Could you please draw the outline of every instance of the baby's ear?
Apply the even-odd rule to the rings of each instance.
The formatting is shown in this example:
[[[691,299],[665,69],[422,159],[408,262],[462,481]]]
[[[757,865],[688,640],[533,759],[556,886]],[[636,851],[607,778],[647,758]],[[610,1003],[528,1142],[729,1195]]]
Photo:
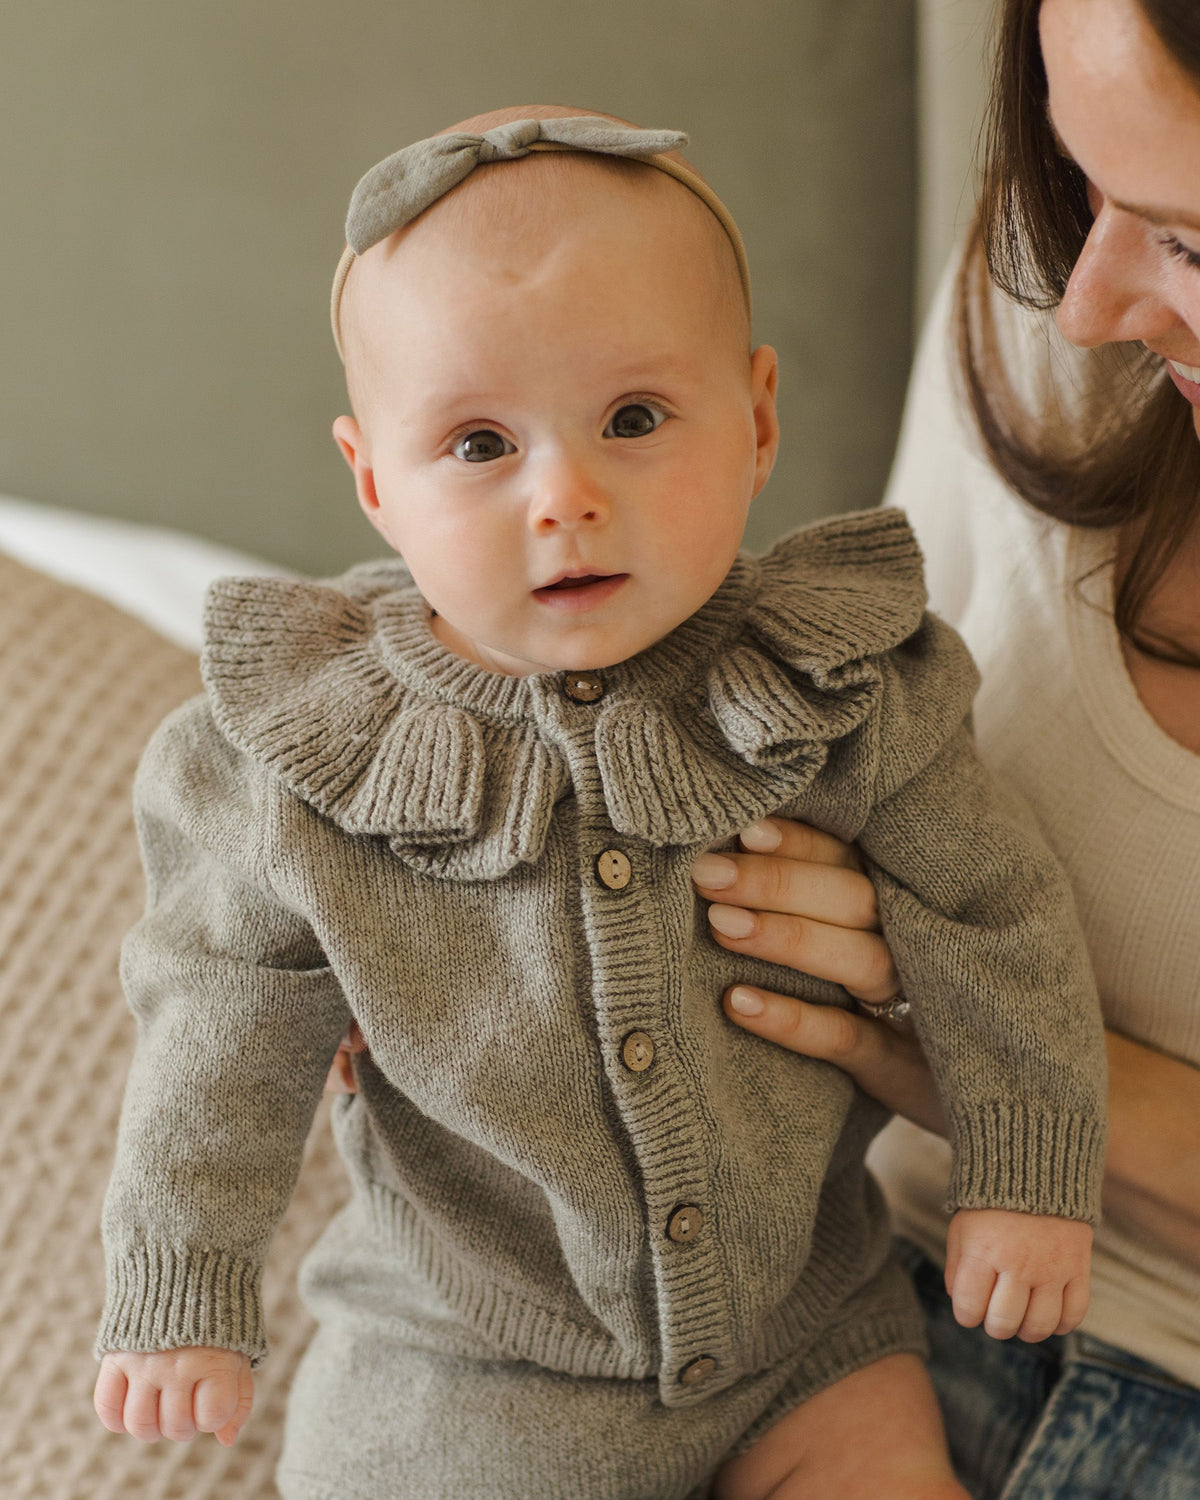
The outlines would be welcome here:
[[[336,444],[352,471],[356,471],[358,456],[364,445],[364,439],[360,426],[353,417],[343,415],[336,419],[332,428],[332,434]]]
[[[777,353],[771,346],[763,345],[753,351],[751,358],[751,388],[756,438],[756,457],[755,476],[752,495],[756,497],[768,480],[778,452],[780,433],[776,404],[779,363]]]
[[[376,489],[373,470],[370,464],[364,435],[357,421],[353,417],[342,415],[335,420],[332,430],[334,440],[353,474],[360,505],[370,522],[385,535],[381,522],[379,498]]]

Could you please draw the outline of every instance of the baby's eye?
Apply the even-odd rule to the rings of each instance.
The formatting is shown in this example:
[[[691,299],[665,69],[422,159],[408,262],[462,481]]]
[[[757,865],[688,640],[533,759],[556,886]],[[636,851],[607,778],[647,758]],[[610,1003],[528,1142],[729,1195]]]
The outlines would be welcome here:
[[[477,463],[488,462],[516,451],[513,445],[497,432],[490,429],[477,429],[458,438],[453,445],[452,452],[455,457],[468,462]]]
[[[666,418],[664,413],[656,408],[644,403],[632,403],[619,408],[603,432],[605,437],[628,438],[638,438],[649,434],[656,430]]]

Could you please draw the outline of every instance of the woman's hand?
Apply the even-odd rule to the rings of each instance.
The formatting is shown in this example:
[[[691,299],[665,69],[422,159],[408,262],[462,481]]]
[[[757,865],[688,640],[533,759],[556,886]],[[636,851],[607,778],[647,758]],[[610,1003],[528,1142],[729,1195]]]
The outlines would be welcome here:
[[[715,903],[708,911],[716,942],[729,950],[763,958],[842,985],[857,999],[877,1003],[890,999],[898,990],[897,974],[880,932],[875,888],[861,870],[856,850],[830,835],[798,823],[772,817],[743,831],[740,841],[747,854],[702,854],[693,865],[693,879],[701,895]]]
[[[325,1093],[347,1095],[357,1093],[357,1083],[353,1069],[353,1057],[367,1050],[367,1045],[357,1022],[352,1022],[341,1042],[327,1076]]]
[[[877,1004],[895,996],[900,986],[891,957],[881,935],[874,887],[861,870],[855,850],[830,835],[784,819],[771,818],[741,833],[742,854],[701,855],[692,870],[698,892],[713,903],[708,914],[715,941],[727,950],[785,965],[841,985],[856,999]],[[906,1026],[737,984],[723,997],[727,1016],[745,1029],[800,1054],[833,1062],[884,1105],[930,1130],[946,1133],[933,1079],[914,1033]]]

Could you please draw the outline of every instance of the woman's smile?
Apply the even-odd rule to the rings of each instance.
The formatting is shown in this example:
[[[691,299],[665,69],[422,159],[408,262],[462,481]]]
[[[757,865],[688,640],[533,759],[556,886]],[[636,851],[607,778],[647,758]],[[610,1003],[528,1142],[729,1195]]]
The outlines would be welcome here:
[[[1180,364],[1167,358],[1165,361],[1170,377],[1183,396],[1195,407],[1200,407],[1200,367]]]

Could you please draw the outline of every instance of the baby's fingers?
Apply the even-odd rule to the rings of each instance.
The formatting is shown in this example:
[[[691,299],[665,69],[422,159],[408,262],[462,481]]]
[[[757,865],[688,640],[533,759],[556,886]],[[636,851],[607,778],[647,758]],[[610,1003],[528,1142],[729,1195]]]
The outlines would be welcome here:
[[[193,1414],[192,1391],[190,1387],[168,1384],[160,1390],[158,1405],[158,1423],[162,1436],[169,1440],[179,1442],[189,1441],[196,1436],[197,1430]]]
[[[1082,1321],[1088,1307],[1090,1278],[1086,1275],[1071,1280],[1064,1286],[1054,1283],[1034,1287],[1016,1332],[1022,1342],[1039,1342],[1053,1335],[1062,1335],[1073,1331]],[[1007,1278],[1000,1276],[985,1326],[992,1337],[1003,1338],[1011,1335],[993,1329],[993,1308],[997,1308],[995,1322],[997,1329],[1007,1326],[1010,1310],[1015,1309],[1020,1299],[1020,1291],[1014,1291],[1010,1303],[1002,1303],[997,1307],[997,1294]]]
[[[223,1373],[207,1377],[197,1383],[193,1399],[193,1407],[197,1431],[212,1432],[223,1446],[231,1446],[249,1415],[253,1400],[253,1379],[248,1362],[243,1362],[235,1373]]]
[[[1061,1320],[1052,1331],[1059,1335],[1067,1334],[1080,1325],[1087,1311],[1090,1295],[1090,1274],[1072,1279],[1067,1284],[1063,1292]]]
[[[93,1404],[98,1416],[107,1429],[115,1433],[127,1433],[143,1443],[154,1443],[163,1435],[160,1426],[158,1386],[137,1374],[130,1378],[115,1359],[107,1356],[102,1362],[94,1391]]]
[[[1033,1288],[1024,1317],[1017,1331],[1018,1338],[1024,1342],[1039,1342],[1059,1331],[1063,1314],[1064,1300],[1062,1285],[1053,1284]]]
[[[975,1327],[984,1321],[997,1278],[994,1269],[981,1260],[964,1257],[957,1261],[952,1279],[947,1274],[947,1289],[950,1293],[955,1319],[962,1327]]]
[[[160,1391],[156,1385],[135,1376],[129,1382],[123,1410],[123,1420],[124,1430],[140,1442],[149,1444],[158,1441],[162,1434],[159,1418],[159,1403]]]
[[[117,1364],[107,1359],[102,1362],[94,1390],[93,1399],[94,1408],[103,1425],[111,1432],[120,1433],[125,1431],[123,1414],[128,1387],[127,1377]]]
[[[1027,1280],[1002,1272],[997,1277],[989,1299],[984,1322],[985,1332],[992,1338],[1003,1340],[1013,1337],[1023,1325],[1029,1312],[1031,1303],[1030,1288]],[[1039,1316],[1045,1316],[1044,1309],[1039,1312]],[[1055,1309],[1055,1322],[1058,1317]]]

